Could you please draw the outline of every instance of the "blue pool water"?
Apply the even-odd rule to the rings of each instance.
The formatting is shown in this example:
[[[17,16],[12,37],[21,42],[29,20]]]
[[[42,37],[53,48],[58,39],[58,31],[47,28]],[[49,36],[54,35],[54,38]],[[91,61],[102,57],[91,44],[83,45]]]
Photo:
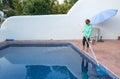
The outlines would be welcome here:
[[[11,46],[0,50],[0,79],[113,79],[109,76],[105,76],[101,77],[96,73],[95,66],[84,57],[81,55],[74,49],[70,46],[33,46]]]
[[[50,66],[36,65],[27,65],[26,68],[26,73],[27,71],[26,75],[27,79],[78,79],[74,76],[73,75],[69,70],[68,70],[66,66]]]

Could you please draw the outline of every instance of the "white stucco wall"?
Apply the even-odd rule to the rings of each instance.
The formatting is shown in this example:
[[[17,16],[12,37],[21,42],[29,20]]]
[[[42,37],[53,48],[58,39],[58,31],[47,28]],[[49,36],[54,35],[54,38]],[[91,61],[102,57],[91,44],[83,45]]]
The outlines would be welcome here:
[[[11,17],[5,20],[0,30],[0,41],[2,41],[6,39],[24,40],[46,40],[53,39],[57,40],[72,39],[81,39],[82,37],[82,31],[84,23],[84,21],[86,18],[90,18],[94,16],[100,12],[109,9],[118,9],[118,12],[116,16],[111,18],[103,23],[98,25],[93,26],[96,27],[100,28],[101,32],[101,36],[102,35],[104,39],[117,39],[118,36],[120,36],[120,15],[120,4],[119,6],[120,0],[115,0],[117,1],[111,0],[79,0],[71,9],[68,13],[69,14],[63,15],[52,15],[34,16],[17,16]]]
[[[68,16],[66,15],[44,15],[42,16],[17,16],[9,18],[4,22],[1,29],[5,31],[4,35],[7,39],[24,40],[43,40],[58,39],[62,39],[60,40],[65,39],[78,39],[79,37],[77,36],[79,31],[74,31],[74,32],[72,31],[77,29],[78,28],[73,25],[75,24],[70,24],[72,25],[68,24],[71,23]]]
[[[79,26],[83,26],[84,22],[84,21],[86,18],[90,18],[103,11],[110,9],[118,9],[118,11],[117,15],[104,22],[100,24],[92,26],[95,27],[100,28],[101,32],[101,34],[103,37],[103,39],[117,39],[118,36],[120,36],[120,4],[119,6],[120,0],[115,0],[117,1],[113,0],[80,0],[75,4],[77,5],[74,5],[68,13],[68,15],[69,15],[74,19],[76,19],[76,24],[81,25]],[[83,29],[83,27],[80,28]]]

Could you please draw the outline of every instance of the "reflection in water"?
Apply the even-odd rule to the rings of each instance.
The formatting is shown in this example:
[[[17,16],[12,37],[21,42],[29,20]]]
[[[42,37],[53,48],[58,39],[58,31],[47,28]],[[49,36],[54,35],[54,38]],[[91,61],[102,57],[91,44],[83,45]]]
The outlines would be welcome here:
[[[82,79],[88,79],[88,73],[87,75],[88,69],[88,62],[86,60],[86,63],[84,59],[82,59],[82,65],[81,63],[82,67],[81,65],[82,75]]]
[[[27,65],[26,68],[27,73],[26,71],[27,77],[26,75],[27,78],[25,79],[78,79],[66,68],[68,67],[62,66],[51,66],[37,65]]]
[[[96,73],[95,66],[94,66],[90,68],[89,64],[83,57],[81,65],[82,75],[82,79],[113,79],[111,78],[107,75],[103,76],[100,76]],[[89,69],[88,70],[88,68],[89,68]]]

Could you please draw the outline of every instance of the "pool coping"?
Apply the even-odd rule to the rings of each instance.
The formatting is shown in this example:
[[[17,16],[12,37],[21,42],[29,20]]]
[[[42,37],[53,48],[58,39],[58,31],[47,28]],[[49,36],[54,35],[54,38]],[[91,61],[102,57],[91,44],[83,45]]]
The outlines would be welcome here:
[[[41,47],[46,46],[44,47],[48,46],[46,47],[52,46],[56,46],[54,47],[59,46],[69,46],[74,49],[77,53],[83,56],[83,58],[86,58],[88,62],[92,63],[93,65],[97,66],[97,64],[95,60],[87,54],[85,53],[83,53],[85,52],[81,50],[72,43],[70,42],[30,42],[32,41],[28,42],[30,41],[26,42],[14,41],[5,41],[1,43],[0,44],[0,50],[2,50],[8,47],[13,46],[21,46],[19,47],[23,46],[21,47],[26,46],[37,46],[38,47],[43,46]],[[100,64],[100,66],[104,67],[107,71],[106,71],[111,78],[115,79],[119,79],[119,77],[114,73],[104,66]]]

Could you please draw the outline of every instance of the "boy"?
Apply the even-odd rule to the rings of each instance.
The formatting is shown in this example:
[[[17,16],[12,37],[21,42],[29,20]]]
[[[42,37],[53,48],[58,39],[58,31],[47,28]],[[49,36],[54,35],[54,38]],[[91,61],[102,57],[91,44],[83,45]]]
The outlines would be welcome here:
[[[90,37],[92,33],[92,25],[90,24],[90,20],[88,19],[87,18],[85,22],[86,24],[84,25],[84,29],[83,33],[84,31],[84,36],[82,41],[83,45],[83,50],[85,50],[85,44],[87,44],[86,49],[87,53],[88,52],[89,46],[88,42],[90,41]],[[87,40],[86,41],[86,39],[87,39]]]

